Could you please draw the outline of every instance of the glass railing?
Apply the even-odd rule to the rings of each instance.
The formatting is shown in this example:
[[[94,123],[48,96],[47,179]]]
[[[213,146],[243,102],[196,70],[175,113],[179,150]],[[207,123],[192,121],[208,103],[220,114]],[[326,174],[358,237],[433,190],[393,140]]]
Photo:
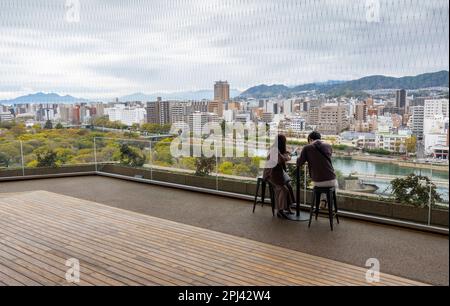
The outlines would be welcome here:
[[[93,141],[87,141],[77,138],[66,138],[64,139],[35,139],[7,141],[0,141],[0,177],[4,178],[11,177],[35,175],[41,175],[58,173],[95,171],[95,151]]]
[[[118,154],[111,149],[102,148],[98,145],[106,142],[97,138],[97,164],[99,171],[147,178],[158,181],[224,192],[229,192],[251,196],[255,195],[257,178],[262,175],[264,161],[265,157],[254,154],[248,154],[248,150],[240,157],[223,157],[216,154],[211,157],[192,157],[188,156],[176,157],[171,154],[170,141],[149,141],[147,146],[139,146],[133,145],[137,140],[109,140],[109,147],[118,148],[119,144],[128,143],[143,156],[148,156],[149,147],[151,152],[150,156],[143,165],[132,165],[122,162],[117,158]],[[391,184],[394,179],[406,179],[407,175],[390,176],[386,174],[376,174],[366,173],[362,175],[338,172],[339,187],[338,192],[339,203],[342,210],[363,214],[408,221],[424,224],[448,227],[448,193],[444,192],[449,181],[433,176],[430,182],[425,181],[420,183],[428,185],[415,190],[421,195],[409,194],[416,199],[407,203],[395,203],[404,200],[397,198],[392,190]],[[312,185],[308,175],[308,169],[306,165],[300,172],[300,204],[309,206],[312,198]],[[423,201],[429,194],[422,189],[432,190],[429,183],[433,183],[436,187],[436,191],[440,197],[433,199],[431,207],[428,201]],[[289,164],[289,174],[293,180],[292,184],[295,190],[295,161]],[[190,154],[194,151],[194,145],[190,147]],[[105,149],[109,157],[105,159],[104,154]],[[426,180],[425,175],[421,179]]]
[[[257,178],[263,174],[264,154],[253,152],[250,155],[248,147],[240,157],[224,157],[214,153],[212,157],[173,156],[171,148],[171,142],[167,140],[156,141],[144,139],[124,139],[96,137],[93,141],[88,141],[70,138],[56,141],[46,140],[0,141],[0,179],[23,176],[95,171],[168,183],[248,196],[255,196]],[[356,171],[352,168],[342,166],[340,161],[335,161],[339,180],[338,201],[341,210],[351,212],[448,228],[448,172],[431,169],[405,169],[395,175],[390,175],[378,166],[373,169],[369,168]],[[305,166],[300,172],[300,203],[309,207],[312,197],[311,190],[312,186]],[[294,189],[296,185],[295,161],[288,165]],[[195,145],[191,145],[189,153],[193,153]],[[415,177],[408,177],[409,173],[415,173]],[[348,160],[344,163],[358,162]]]

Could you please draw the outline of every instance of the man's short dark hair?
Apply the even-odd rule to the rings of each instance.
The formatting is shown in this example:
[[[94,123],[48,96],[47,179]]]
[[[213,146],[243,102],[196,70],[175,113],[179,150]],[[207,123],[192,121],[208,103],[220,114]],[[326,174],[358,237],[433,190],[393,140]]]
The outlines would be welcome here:
[[[311,132],[308,136],[308,140],[314,141],[317,140],[321,139],[321,134],[319,132],[315,131]]]

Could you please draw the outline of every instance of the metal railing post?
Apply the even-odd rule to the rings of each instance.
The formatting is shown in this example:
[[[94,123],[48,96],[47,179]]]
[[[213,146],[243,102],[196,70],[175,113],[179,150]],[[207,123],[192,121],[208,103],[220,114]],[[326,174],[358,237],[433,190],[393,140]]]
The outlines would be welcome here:
[[[307,167],[305,163],[304,168],[304,205],[307,205],[306,196],[307,198]]]
[[[431,226],[431,222],[432,206],[432,177],[433,171],[432,167],[431,167],[429,187],[429,204],[428,202],[429,207],[428,214],[428,226]]]
[[[96,137],[94,137],[94,160],[95,172],[98,172],[97,158],[96,145]]]
[[[150,179],[153,180],[153,157],[152,144],[152,140],[149,141],[150,145],[150,162],[149,160],[150,164]]]
[[[216,190],[219,190],[218,173],[218,153],[216,143],[215,141],[215,154],[216,170]]]
[[[23,143],[20,139],[19,144],[20,142],[21,161],[22,169],[22,176],[25,176],[25,167],[24,160],[23,147]]]

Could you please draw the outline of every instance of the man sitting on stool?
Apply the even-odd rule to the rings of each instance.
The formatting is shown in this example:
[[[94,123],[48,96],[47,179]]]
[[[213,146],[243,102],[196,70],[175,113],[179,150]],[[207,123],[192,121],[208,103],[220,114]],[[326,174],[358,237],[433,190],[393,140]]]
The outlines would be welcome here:
[[[309,173],[315,187],[338,187],[336,177],[331,158],[332,156],[332,146],[321,141],[321,134],[315,131],[308,135],[308,145],[304,146],[301,152],[300,156],[297,160],[297,166],[302,167],[307,161],[308,163]]]

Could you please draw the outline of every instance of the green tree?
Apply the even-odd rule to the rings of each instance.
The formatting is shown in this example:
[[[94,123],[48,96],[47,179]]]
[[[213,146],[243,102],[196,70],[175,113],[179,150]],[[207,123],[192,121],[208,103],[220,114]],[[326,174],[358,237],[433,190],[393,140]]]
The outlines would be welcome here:
[[[134,123],[133,125],[132,123],[131,130],[134,131],[139,131],[140,127],[140,125],[136,123]]]
[[[16,163],[20,163],[21,156],[20,155],[19,143],[17,142],[6,142],[0,144],[0,166],[8,167]]]
[[[253,174],[250,167],[246,164],[242,163],[238,164],[234,167],[234,174],[238,176],[251,177],[253,177]]]
[[[0,152],[0,167],[5,167],[5,168],[9,167],[9,166],[11,162],[11,157],[8,155],[2,152]]]
[[[167,134],[170,132],[171,126],[170,124],[162,125],[158,124],[146,123],[141,126],[141,131],[146,132],[150,134]]]
[[[55,128],[58,129],[63,129],[63,125],[60,123],[58,123]]]
[[[208,176],[214,170],[216,163],[216,159],[214,156],[209,158],[202,155],[202,157],[197,158],[195,162],[196,168],[196,170],[195,175],[200,176]]]
[[[47,120],[44,126],[44,129],[53,129],[53,125],[51,120]]]
[[[22,135],[27,133],[26,128],[24,124],[22,123],[17,123],[19,124],[14,124],[10,129],[14,136],[17,137],[21,136]]]
[[[127,166],[134,167],[142,167],[145,163],[146,159],[145,155],[140,153],[138,148],[133,147],[128,145],[129,144],[121,144],[120,147],[120,163]]]
[[[45,150],[36,153],[37,161],[37,167],[56,167],[58,166],[57,161],[58,161],[57,157],[57,153],[55,151],[48,149],[49,150]]]
[[[155,161],[157,165],[158,164],[163,165],[172,165],[174,161],[173,160],[170,150],[170,144],[171,140],[169,139],[165,139],[163,140],[158,142],[155,146],[153,157],[153,161]]]
[[[221,163],[218,170],[219,170],[219,173],[230,175],[233,174],[233,170],[234,164],[232,162],[228,161],[225,161]]]
[[[406,139],[405,143],[406,145],[406,149],[408,153],[416,153],[417,139],[417,137],[416,136],[412,136],[407,139]]]
[[[431,200],[432,204],[442,200],[436,190],[436,185],[427,177],[413,174],[409,174],[406,178],[399,178],[392,180],[391,185],[392,192],[394,196],[396,201],[401,203],[414,205],[415,206],[427,206],[429,202],[430,190],[431,186]]]
[[[179,163],[179,167],[183,169],[194,170],[196,169],[195,160],[195,158],[193,157],[182,157],[184,158],[180,158]]]

